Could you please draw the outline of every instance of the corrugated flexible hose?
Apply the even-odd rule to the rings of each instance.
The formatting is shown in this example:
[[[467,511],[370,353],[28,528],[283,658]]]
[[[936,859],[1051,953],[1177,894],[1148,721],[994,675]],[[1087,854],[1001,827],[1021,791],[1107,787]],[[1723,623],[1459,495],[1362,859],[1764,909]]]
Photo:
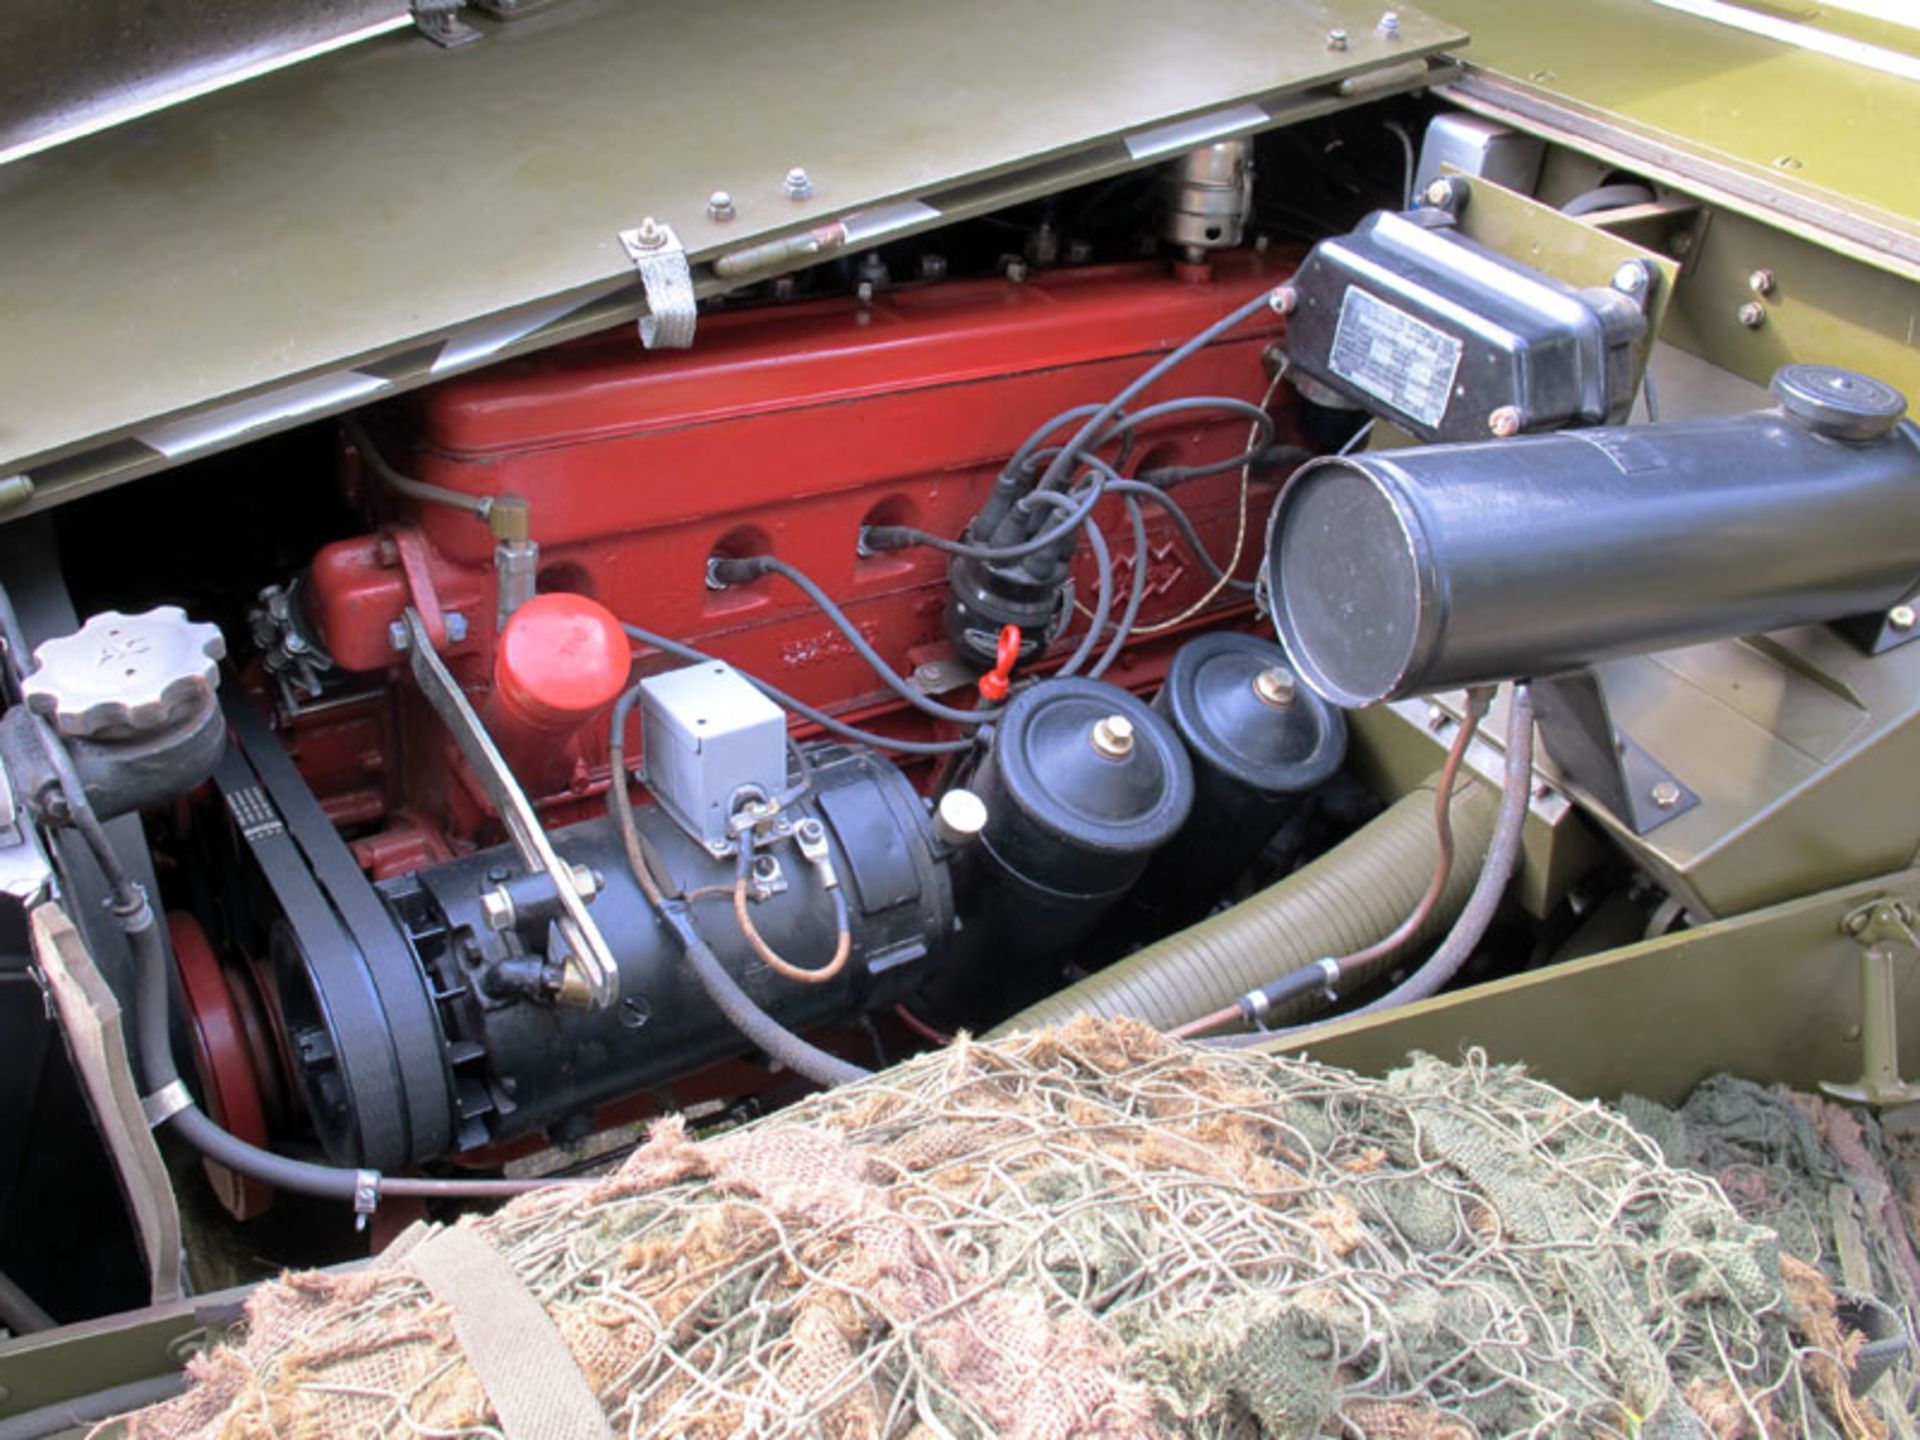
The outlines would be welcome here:
[[[1276,884],[1231,908],[1161,940],[1004,1021],[989,1037],[1057,1024],[1077,1015],[1136,1018],[1164,1031],[1233,1003],[1238,996],[1302,965],[1358,951],[1388,935],[1417,906],[1438,862],[1434,817],[1436,775],[1425,781],[1334,849]],[[1456,848],[1446,887],[1426,923],[1400,954],[1410,954],[1445,931],[1467,903],[1492,836],[1500,794],[1471,775],[1460,778],[1450,808]],[[1276,1006],[1267,1023],[1284,1026],[1312,1012],[1317,997],[1309,995]],[[1355,988],[1400,957],[1389,957],[1347,983]]]

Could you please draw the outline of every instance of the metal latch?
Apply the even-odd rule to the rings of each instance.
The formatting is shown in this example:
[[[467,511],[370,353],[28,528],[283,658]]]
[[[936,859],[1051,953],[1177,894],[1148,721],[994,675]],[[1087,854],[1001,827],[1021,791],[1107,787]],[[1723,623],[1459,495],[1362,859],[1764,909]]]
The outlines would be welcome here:
[[[1850,912],[1842,922],[1842,930],[1861,945],[1860,969],[1863,1076],[1855,1083],[1823,1082],[1820,1089],[1837,1100],[1880,1107],[1900,1105],[1920,1100],[1920,1085],[1901,1079],[1899,1060],[1895,957],[1896,946],[1920,953],[1920,935],[1912,907],[1898,899],[1880,899]]]
[[[683,247],[672,227],[649,216],[636,228],[620,231],[619,238],[639,273],[648,310],[638,320],[639,336],[645,348],[686,349],[693,344],[697,310],[689,264]]]

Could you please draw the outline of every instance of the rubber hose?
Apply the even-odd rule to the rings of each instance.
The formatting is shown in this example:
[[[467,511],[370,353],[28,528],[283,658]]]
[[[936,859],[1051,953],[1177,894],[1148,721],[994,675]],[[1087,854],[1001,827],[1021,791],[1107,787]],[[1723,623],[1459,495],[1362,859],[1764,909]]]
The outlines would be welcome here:
[[[1231,1004],[1243,993],[1301,965],[1361,950],[1391,933],[1419,902],[1438,861],[1433,812],[1437,775],[1427,780],[1333,850],[1250,899],[1156,943],[1023,1011],[995,1028],[989,1037],[1054,1025],[1081,1014],[1103,1018],[1132,1017],[1165,1031]],[[1440,901],[1409,949],[1441,934],[1465,905],[1492,834],[1497,797],[1488,785],[1468,775],[1457,784],[1450,811],[1456,846],[1454,863]],[[1311,1012],[1319,997],[1307,995],[1278,1008],[1271,1020],[1280,1025]]]
[[[195,1105],[189,1103],[167,1118],[167,1127],[216,1164],[279,1189],[351,1202],[356,1200],[360,1171],[313,1163],[268,1152],[227,1132]],[[142,1077],[150,1095],[165,1091],[179,1079],[169,1038],[167,973],[172,963],[154,913],[142,903],[142,916],[126,927],[136,964],[136,1016]],[[518,1195],[557,1181],[441,1179],[381,1176],[377,1191],[382,1197],[485,1198]]]
[[[1359,1008],[1354,1014],[1378,1013],[1432,997],[1452,981],[1483,940],[1516,869],[1523,842],[1532,782],[1533,738],[1533,710],[1529,686],[1516,683],[1512,692],[1506,733],[1502,793],[1491,842],[1474,888],[1447,939],[1409,978],[1384,995]]]
[[[707,996],[739,1033],[765,1054],[813,1083],[828,1087],[864,1078],[871,1072],[816,1047],[788,1029],[759,1007],[733,978],[694,927],[683,902],[669,900],[660,912],[679,940],[686,964]]]

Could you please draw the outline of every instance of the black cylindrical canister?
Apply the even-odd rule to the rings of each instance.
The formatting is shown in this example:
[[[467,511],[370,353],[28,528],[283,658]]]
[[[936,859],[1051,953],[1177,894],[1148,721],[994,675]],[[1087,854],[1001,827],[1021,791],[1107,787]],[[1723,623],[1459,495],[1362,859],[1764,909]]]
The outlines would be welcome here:
[[[1175,841],[1155,853],[1133,896],[1175,923],[1201,913],[1251,862],[1267,839],[1294,812],[1304,795],[1334,775],[1345,758],[1347,730],[1343,711],[1296,682],[1283,650],[1272,642],[1241,632],[1218,631],[1194,638],[1179,649],[1152,707],[1175,727],[1192,761],[1196,791],[1193,809]]]
[[[953,953],[928,995],[944,1018],[975,1025],[1001,1017],[1052,989],[1080,943],[1139,877],[1153,854],[1179,831],[1193,805],[1193,774],[1184,746],[1168,724],[1140,699],[1103,682],[1074,678],[1043,681],[1017,696],[998,720],[992,748],[972,783],[988,812],[982,833],[955,860],[956,907],[961,921]]]
[[[1774,377],[1780,408],[1740,416],[1411,448],[1314,461],[1297,475],[1272,513],[1267,555],[1280,637],[1302,682],[1343,707],[1504,678],[1560,674],[1604,658],[1884,611],[1920,587],[1920,429],[1903,420],[1905,398],[1876,380],[1830,367],[1795,365]]]

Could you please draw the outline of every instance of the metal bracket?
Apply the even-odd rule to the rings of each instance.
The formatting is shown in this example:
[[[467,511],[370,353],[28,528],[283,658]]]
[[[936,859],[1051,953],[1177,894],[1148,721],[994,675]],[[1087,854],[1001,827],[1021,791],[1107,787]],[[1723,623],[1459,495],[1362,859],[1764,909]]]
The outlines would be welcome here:
[[[697,307],[688,260],[683,247],[672,227],[649,216],[636,228],[620,231],[618,237],[640,275],[648,311],[639,318],[638,327],[643,347],[650,349],[683,349],[692,347],[697,317]]]
[[[1898,1051],[1898,1014],[1894,968],[1895,948],[1902,945],[1920,956],[1920,938],[1914,911],[1905,901],[1884,898],[1850,912],[1842,921],[1842,930],[1862,945],[1860,964],[1863,1075],[1856,1083],[1822,1082],[1821,1089],[1834,1099],[1885,1108],[1920,1101],[1920,1085],[1901,1079]]]
[[[415,26],[421,34],[438,46],[449,49],[466,45],[481,38],[481,32],[460,17],[463,0],[411,0],[411,13]]]
[[[1544,747],[1570,781],[1641,836],[1700,805],[1699,797],[1639,745],[1616,729],[1598,677],[1590,669],[1534,681],[1531,689]]]
[[[1833,628],[1868,656],[1876,656],[1920,638],[1920,591],[1916,591],[1885,611],[1833,622]]]
[[[552,930],[565,954],[557,957],[577,983],[562,987],[562,1002],[576,999],[595,1009],[610,1007],[619,997],[619,966],[604,935],[590,915],[571,867],[557,855],[531,804],[465,696],[431,644],[423,618],[410,606],[403,617],[411,640],[408,651],[412,677],[451,734],[492,801],[512,843],[529,869],[549,875],[558,897],[559,913]]]
[[[156,1129],[193,1104],[193,1098],[184,1081],[178,1076],[162,1088],[142,1097],[141,1107],[150,1129]]]

